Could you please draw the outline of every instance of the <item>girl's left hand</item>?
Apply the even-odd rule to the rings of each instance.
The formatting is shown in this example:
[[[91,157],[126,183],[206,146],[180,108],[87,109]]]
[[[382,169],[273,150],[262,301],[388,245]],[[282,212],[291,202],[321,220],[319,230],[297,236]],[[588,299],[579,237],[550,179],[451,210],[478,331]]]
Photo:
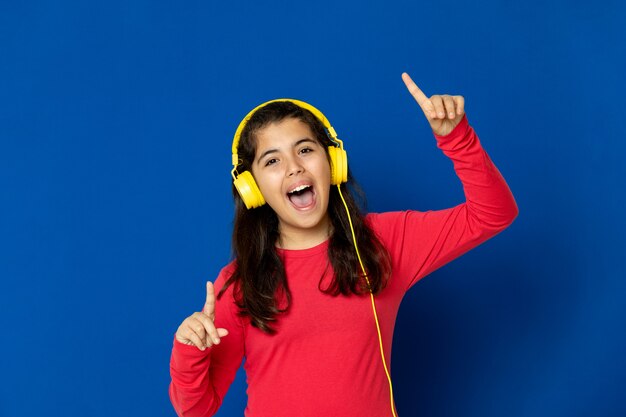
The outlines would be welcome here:
[[[409,91],[420,106],[426,117],[434,133],[440,136],[444,136],[450,133],[458,124],[462,120],[464,112],[464,98],[459,95],[455,96],[445,95],[434,95],[429,98],[424,94],[412,80],[406,72],[402,74],[402,78]]]

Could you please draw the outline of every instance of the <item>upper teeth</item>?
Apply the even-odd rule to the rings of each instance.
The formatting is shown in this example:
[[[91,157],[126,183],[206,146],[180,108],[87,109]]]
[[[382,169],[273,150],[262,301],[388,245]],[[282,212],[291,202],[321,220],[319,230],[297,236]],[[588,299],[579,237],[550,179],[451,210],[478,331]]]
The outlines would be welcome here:
[[[299,186],[290,191],[290,193],[291,193],[295,192],[300,191],[309,187],[311,186],[309,185],[303,185]]]

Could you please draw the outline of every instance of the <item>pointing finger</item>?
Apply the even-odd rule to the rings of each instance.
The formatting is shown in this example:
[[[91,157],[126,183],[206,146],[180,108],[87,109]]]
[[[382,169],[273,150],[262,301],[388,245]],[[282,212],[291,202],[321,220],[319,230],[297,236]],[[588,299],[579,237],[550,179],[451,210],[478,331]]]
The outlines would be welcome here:
[[[406,72],[402,73],[402,78],[405,84],[409,91],[425,113],[432,111],[432,105],[429,100],[419,87],[417,86]]]
[[[214,317],[215,305],[215,299],[214,288],[212,282],[207,281],[206,288],[207,292],[206,299],[203,311],[204,314],[212,318]]]

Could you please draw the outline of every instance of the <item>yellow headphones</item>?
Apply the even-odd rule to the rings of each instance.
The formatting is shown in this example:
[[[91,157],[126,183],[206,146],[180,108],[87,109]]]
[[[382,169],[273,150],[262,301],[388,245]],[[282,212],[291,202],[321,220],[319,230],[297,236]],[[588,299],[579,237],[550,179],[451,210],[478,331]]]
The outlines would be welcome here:
[[[310,104],[299,100],[282,98],[268,101],[259,105],[249,112],[241,122],[236,130],[232,146],[232,159],[233,169],[231,172],[234,184],[247,209],[259,207],[265,204],[265,200],[252,175],[249,171],[245,171],[237,175],[237,167],[241,162],[238,156],[238,145],[242,131],[252,115],[255,111],[269,103],[281,101],[287,101],[295,104],[312,112],[323,124],[327,130],[331,140],[339,146],[328,146],[328,150],[331,163],[331,184],[336,185],[347,182],[347,174],[348,170],[347,161],[347,155],[343,147],[343,142],[337,138],[337,134],[323,113]]]
[[[356,238],[348,207],[342,194],[340,184],[347,182],[347,156],[343,146],[343,142],[337,138],[337,134],[327,119],[318,109],[303,101],[292,99],[274,99],[261,104],[248,113],[240,123],[236,131],[232,147],[232,157],[233,169],[231,173],[235,186],[247,209],[258,207],[266,203],[252,175],[248,170],[235,176],[236,170],[240,162],[237,152],[241,132],[254,112],[261,107],[269,103],[279,101],[289,101],[312,112],[325,126],[332,141],[338,144],[338,146],[329,146],[328,150],[331,162],[331,183],[336,186],[347,213],[352,235],[352,239],[361,268],[370,290],[371,302],[378,333],[379,347],[384,368],[389,382],[391,411],[393,416],[397,417],[394,407],[392,381],[385,360],[381,333],[373,295],[367,275],[356,242]]]

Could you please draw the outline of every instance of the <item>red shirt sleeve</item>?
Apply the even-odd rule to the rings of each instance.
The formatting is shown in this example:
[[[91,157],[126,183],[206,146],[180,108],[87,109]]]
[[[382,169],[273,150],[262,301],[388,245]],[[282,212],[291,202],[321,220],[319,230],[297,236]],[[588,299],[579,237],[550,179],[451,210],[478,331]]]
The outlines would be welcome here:
[[[235,377],[244,355],[244,335],[243,326],[240,319],[236,314],[236,306],[233,302],[231,285],[220,299],[216,299],[215,314],[215,327],[228,329],[229,334],[219,339],[221,343],[202,351],[195,346],[184,344],[174,339],[170,363],[171,382],[169,388],[169,394],[171,402],[178,416],[193,417],[205,417],[214,415],[220,406],[227,391]],[[214,283],[216,296],[232,271],[231,264],[223,269]]]
[[[481,145],[478,137],[465,116],[450,134],[443,136],[435,135],[437,145],[452,161],[457,175],[462,183],[466,201],[454,207],[442,210],[394,212],[370,215],[372,224],[392,256],[393,275],[402,281],[401,285],[407,290],[420,279],[499,233],[511,224],[518,215],[517,204],[506,182]]]

